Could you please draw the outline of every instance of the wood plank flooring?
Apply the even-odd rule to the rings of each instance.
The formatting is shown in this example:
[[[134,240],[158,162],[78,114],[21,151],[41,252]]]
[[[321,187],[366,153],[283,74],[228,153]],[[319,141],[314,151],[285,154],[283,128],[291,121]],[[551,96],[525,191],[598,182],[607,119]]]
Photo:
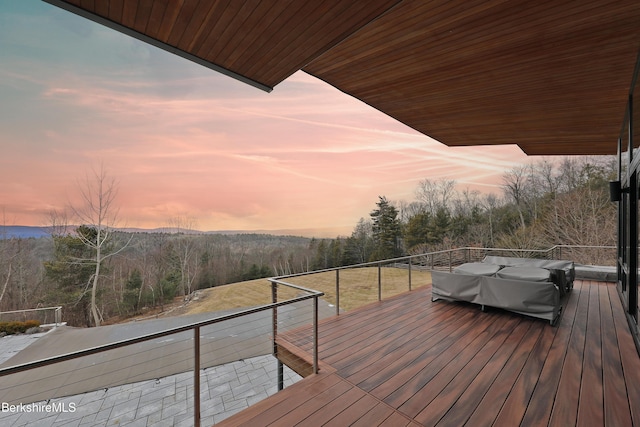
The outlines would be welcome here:
[[[226,426],[294,426],[348,426],[464,426],[640,426],[640,359],[634,345],[618,294],[613,284],[577,281],[566,301],[558,327],[551,327],[548,322],[494,309],[482,312],[478,306],[432,300],[429,286],[322,321],[319,327],[321,371],[219,424]],[[287,340],[297,347],[310,353],[312,345],[308,328],[278,336],[280,341]]]

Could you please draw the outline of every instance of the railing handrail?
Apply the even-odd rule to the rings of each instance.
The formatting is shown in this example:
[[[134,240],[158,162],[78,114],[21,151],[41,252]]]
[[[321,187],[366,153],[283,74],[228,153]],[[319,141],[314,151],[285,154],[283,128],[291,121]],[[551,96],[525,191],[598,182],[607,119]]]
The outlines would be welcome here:
[[[44,359],[0,369],[0,377],[6,375],[23,371],[85,356],[119,348],[130,345],[206,326],[232,319],[294,303],[313,298],[324,296],[324,292],[307,288],[284,281],[283,279],[325,272],[385,264],[403,260],[433,255],[472,250],[483,251],[538,252],[550,252],[557,248],[600,248],[604,249],[617,248],[613,246],[583,245],[555,245],[547,249],[524,249],[502,248],[470,247],[460,247],[392,258],[388,259],[312,271],[272,277],[267,279],[268,281],[296,289],[308,293],[306,295],[283,301],[264,305],[190,324],[111,343]],[[50,307],[32,309],[9,311],[0,313],[15,313],[38,310],[61,309],[61,305]]]
[[[8,311],[0,311],[0,316],[4,314],[10,314],[27,312],[32,311],[54,310],[60,310],[64,307],[60,306],[52,306],[50,307],[44,307],[29,309],[16,310]]]
[[[367,267],[390,263],[397,261],[453,252],[472,250],[523,252],[537,252],[541,253],[546,252],[551,252],[558,248],[609,249],[615,249],[617,246],[597,245],[566,245],[558,244],[546,249],[525,249],[503,248],[469,247],[471,246],[439,250],[418,254],[408,255],[387,259],[367,262],[323,269],[277,276],[267,279],[270,281],[278,281],[284,279],[319,273],[330,272],[340,270]]]
[[[324,292],[307,288],[287,282],[284,279],[325,272],[336,271],[336,293],[339,300],[339,270],[374,266],[378,266],[378,299],[381,300],[381,280],[380,269],[383,264],[388,264],[404,260],[409,260],[409,290],[411,290],[411,259],[432,256],[432,269],[434,255],[449,253],[449,265],[451,269],[452,253],[457,252],[467,252],[467,258],[470,251],[504,251],[508,252],[549,253],[559,248],[599,248],[606,249],[617,248],[613,246],[569,245],[555,245],[547,249],[525,249],[462,247],[404,256],[394,258],[306,272],[273,277],[266,279],[271,283],[273,302],[247,309],[201,321],[107,344],[0,369],[0,377],[28,370],[99,353],[167,336],[192,330],[194,331],[194,425],[200,426],[200,405],[199,352],[200,328],[233,319],[268,310],[273,310],[273,326],[274,354],[276,356],[277,308],[283,306],[310,299],[314,299],[313,337],[314,343],[314,372],[318,373],[318,298],[325,295]],[[277,285],[281,285],[302,291],[306,294],[288,300],[277,302]],[[15,313],[53,309],[60,313],[62,306],[54,307],[20,310],[4,313]],[[335,307],[339,313],[339,302]]]
[[[277,278],[268,278],[267,280],[272,283],[276,283],[302,291],[312,294],[312,296],[317,294],[317,296],[325,296],[324,292],[307,288],[297,285],[286,282]]]
[[[50,307],[40,307],[29,309],[6,311],[0,312],[0,316],[7,314],[12,314],[25,313],[29,312],[36,311],[54,310],[54,322],[57,327],[62,323],[61,315],[63,306],[52,306]]]
[[[6,368],[0,369],[0,377],[32,369],[82,357],[139,343],[174,334],[191,330],[197,328],[211,325],[235,318],[244,316],[313,298],[324,296],[323,292],[309,290],[310,294],[301,296],[276,303],[267,304],[206,320],[143,335],[139,337],[130,338],[112,343],[107,344],[39,360],[12,366]],[[305,289],[295,285],[294,287],[302,290]]]

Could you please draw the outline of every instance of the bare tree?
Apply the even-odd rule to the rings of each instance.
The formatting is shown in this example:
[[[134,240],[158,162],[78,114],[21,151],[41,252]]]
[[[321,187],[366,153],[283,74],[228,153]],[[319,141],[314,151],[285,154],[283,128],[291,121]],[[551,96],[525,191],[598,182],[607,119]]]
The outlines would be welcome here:
[[[370,219],[360,218],[351,236],[352,238],[352,245],[349,249],[351,252],[352,257],[356,263],[362,263],[368,261],[370,257],[372,249],[373,227],[372,223]]]
[[[480,192],[476,190],[471,190],[468,188],[466,188],[460,192],[456,192],[455,197],[452,202],[454,215],[461,216],[470,216],[475,210],[479,211],[482,207],[480,200]]]
[[[576,190],[557,196],[555,209],[548,212],[544,222],[544,234],[549,243],[575,245],[595,246],[602,245],[615,245],[615,241],[617,222],[616,207],[609,199],[608,188],[601,186],[596,188],[586,184]],[[604,262],[611,262],[611,260],[595,258],[593,254],[586,255],[580,262],[596,264]]]
[[[423,205],[425,210],[432,215],[435,215],[438,210],[443,208],[448,211],[450,208],[450,203],[455,196],[456,181],[454,180],[440,179],[435,181],[427,179],[423,179],[418,183],[418,187],[415,191],[416,199]]]
[[[553,200],[557,196],[561,183],[561,177],[555,164],[550,159],[542,159],[533,166],[532,171],[532,179],[536,192],[540,194],[548,194]]]
[[[48,227],[48,231],[49,235],[54,236],[63,236],[67,235],[72,231],[71,228],[67,210],[58,211],[60,210],[53,210],[49,211],[47,221]]]
[[[81,200],[80,205],[70,207],[79,223],[92,227],[95,231],[95,236],[83,233],[76,233],[85,245],[93,251],[93,259],[86,260],[95,264],[95,270],[91,279],[91,297],[90,306],[95,326],[100,326],[102,319],[97,307],[96,296],[101,274],[101,268],[105,260],[117,254],[129,245],[130,240],[121,243],[119,248],[107,248],[107,244],[111,241],[118,216],[118,207],[114,204],[117,194],[117,184],[114,178],[109,176],[102,164],[99,170],[93,169],[91,175],[87,174],[84,181],[78,183]]]
[[[398,202],[399,218],[401,223],[405,224],[414,216],[421,213],[425,213],[425,206],[421,202],[415,201],[409,202],[402,200]]]
[[[0,304],[1,304],[5,294],[8,285],[11,277],[12,265],[10,261],[7,265],[7,270],[5,274],[5,280],[3,285],[2,283],[2,290],[0,293]]]
[[[0,277],[4,275],[4,284],[2,284],[2,290],[0,293],[0,308],[8,285],[10,281],[11,276],[12,266],[11,258],[8,254],[7,236],[6,229],[6,220],[4,208],[2,209],[3,217],[3,227],[4,225],[3,232],[2,241],[5,243],[0,246]]]
[[[488,215],[489,227],[489,243],[491,247],[495,247],[494,236],[494,230],[493,215],[494,211],[499,205],[499,200],[497,195],[493,193],[488,193],[483,198],[482,204],[486,211]]]
[[[519,166],[511,169],[503,174],[503,187],[505,195],[513,201],[516,206],[521,222],[521,227],[524,231],[526,227],[523,211],[525,206],[528,189],[527,186],[528,182],[528,166]]]
[[[193,286],[198,268],[199,258],[195,253],[194,236],[196,230],[197,224],[195,219],[184,216],[180,216],[174,218],[169,221],[171,228],[183,235],[176,240],[175,247],[175,251],[178,258],[181,277],[180,286],[180,295],[187,297],[191,295]]]

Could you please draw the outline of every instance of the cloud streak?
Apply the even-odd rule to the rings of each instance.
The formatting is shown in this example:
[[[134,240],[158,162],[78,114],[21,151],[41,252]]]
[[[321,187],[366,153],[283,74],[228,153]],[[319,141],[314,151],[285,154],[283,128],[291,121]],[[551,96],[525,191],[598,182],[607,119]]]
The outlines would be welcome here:
[[[393,200],[410,199],[419,180],[448,178],[473,187],[496,191],[502,172],[527,159],[516,147],[448,148],[306,74],[297,73],[268,94],[44,4],[31,3],[29,10],[9,10],[14,2],[1,3],[0,16],[12,16],[0,22],[0,114],[0,178],[5,184],[0,189],[2,204],[14,223],[42,225],[48,209],[60,208],[74,198],[77,179],[101,162],[120,183],[120,215],[129,226],[162,227],[173,217],[183,214],[196,219],[201,229],[233,229],[352,228],[360,217],[366,217],[381,194]]]

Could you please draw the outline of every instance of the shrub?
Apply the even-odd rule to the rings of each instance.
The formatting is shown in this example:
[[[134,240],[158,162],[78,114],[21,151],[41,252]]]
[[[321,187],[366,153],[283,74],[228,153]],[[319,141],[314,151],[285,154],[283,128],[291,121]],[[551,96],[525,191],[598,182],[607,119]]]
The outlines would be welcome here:
[[[25,326],[25,330],[31,328],[38,327],[40,326],[40,322],[36,320],[28,320],[24,322]]]
[[[4,332],[8,335],[12,334],[21,333],[25,333],[27,329],[28,329],[40,326],[40,322],[35,320],[28,320],[23,322],[18,321],[4,322],[0,322],[0,333]]]

